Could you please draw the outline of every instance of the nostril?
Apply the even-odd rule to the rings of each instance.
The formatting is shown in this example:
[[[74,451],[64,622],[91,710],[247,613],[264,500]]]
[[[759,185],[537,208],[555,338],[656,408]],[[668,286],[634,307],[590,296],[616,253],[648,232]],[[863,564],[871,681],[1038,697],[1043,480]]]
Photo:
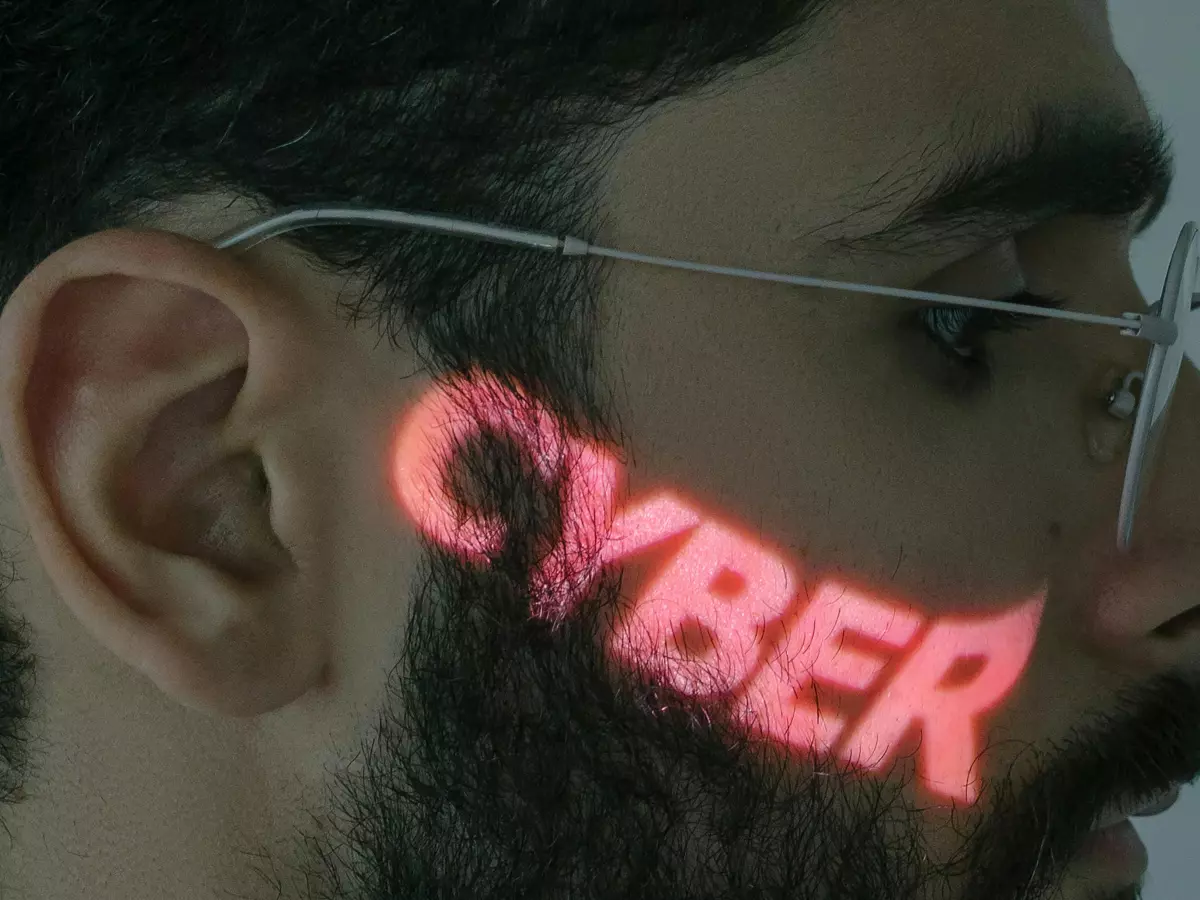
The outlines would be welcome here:
[[[1200,627],[1200,605],[1197,605],[1171,619],[1154,629],[1153,633],[1157,636],[1174,639],[1191,628]]]

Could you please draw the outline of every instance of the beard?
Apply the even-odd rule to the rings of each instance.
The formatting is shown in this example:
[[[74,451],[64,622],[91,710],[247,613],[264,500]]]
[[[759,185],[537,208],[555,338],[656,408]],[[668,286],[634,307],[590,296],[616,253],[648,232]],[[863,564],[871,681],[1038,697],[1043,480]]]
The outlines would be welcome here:
[[[804,777],[794,777],[768,745],[720,723],[728,704],[707,697],[702,704],[639,672],[615,670],[599,642],[621,605],[615,580],[603,580],[569,620],[553,625],[529,615],[529,594],[516,582],[432,550],[398,667],[389,676],[389,702],[357,776],[339,780],[354,861],[331,898],[479,898],[683,897],[906,898],[927,880],[919,832],[897,797],[901,783],[874,782],[867,793],[859,775],[809,761]],[[890,812],[901,826],[885,830],[879,819]],[[851,783],[859,810],[846,806]]]
[[[603,643],[630,605],[617,570],[605,569],[567,614],[552,621],[531,615],[531,574],[561,531],[561,486],[546,485],[511,443],[487,436],[463,456],[469,477],[454,489],[464,506],[502,517],[508,527],[504,547],[484,563],[469,562],[430,543],[412,591],[411,611],[375,729],[350,768],[335,774],[338,825],[305,837],[306,897],[351,900],[394,898],[774,897],[816,900],[1041,900],[1054,894],[1095,810],[1096,767],[1068,746],[1021,784],[1012,776],[991,778],[976,809],[955,812],[936,829],[916,800],[914,756],[899,757],[890,772],[863,773],[829,754],[796,755],[739,727],[734,696],[690,696],[679,692],[659,670],[614,665]],[[1136,900],[1141,886],[1135,884],[1103,900]]]
[[[1048,895],[1055,874],[1041,843],[1046,830],[1008,831],[1016,815],[1003,811],[946,825],[954,837],[951,857],[934,861],[921,812],[904,799],[913,777],[909,758],[886,778],[850,770],[836,758],[787,758],[768,742],[752,740],[726,718],[731,706],[722,699],[695,701],[638,672],[614,669],[599,642],[621,605],[616,581],[603,581],[572,617],[557,627],[529,615],[529,595],[512,581],[432,550],[401,658],[389,678],[389,700],[372,741],[363,748],[357,774],[338,777],[343,822],[334,841],[326,835],[310,845],[331,881],[320,896],[338,900],[393,898],[778,897],[799,900],[895,900],[962,897],[977,900],[1030,900]]]

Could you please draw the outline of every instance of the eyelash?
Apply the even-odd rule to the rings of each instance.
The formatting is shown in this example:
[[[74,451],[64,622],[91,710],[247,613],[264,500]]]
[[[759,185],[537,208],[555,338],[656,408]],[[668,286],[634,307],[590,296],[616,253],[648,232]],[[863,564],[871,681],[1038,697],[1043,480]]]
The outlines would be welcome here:
[[[986,342],[987,335],[1029,329],[1040,323],[1047,321],[1045,317],[979,308],[935,304],[915,309],[910,318],[944,354],[953,367],[968,378],[967,388],[990,383],[993,372]],[[1002,302],[1056,309],[1066,306],[1066,299],[1023,291],[1012,296],[998,299]]]

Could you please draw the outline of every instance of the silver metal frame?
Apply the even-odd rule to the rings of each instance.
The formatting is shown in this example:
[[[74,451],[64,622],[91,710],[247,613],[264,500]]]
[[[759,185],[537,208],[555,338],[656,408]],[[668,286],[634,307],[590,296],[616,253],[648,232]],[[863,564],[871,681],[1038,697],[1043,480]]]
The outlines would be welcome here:
[[[1142,400],[1150,397],[1150,402],[1139,402],[1122,494],[1118,526],[1118,551],[1127,553],[1131,545],[1134,516],[1141,491],[1141,479],[1148,466],[1144,464],[1157,448],[1166,426],[1168,408],[1173,395],[1186,348],[1179,340],[1166,344],[1156,343],[1152,349],[1145,373],[1141,396]],[[1169,265],[1161,298],[1151,309],[1166,321],[1176,321],[1200,306],[1200,230],[1195,222],[1188,222],[1182,229]]]
[[[1151,423],[1161,427],[1184,353],[1176,320],[1178,305],[1185,289],[1192,291],[1189,310],[1200,306],[1200,228],[1195,221],[1184,224],[1171,262],[1160,301],[1147,312],[1124,312],[1120,318],[936,293],[774,273],[645,255],[598,246],[568,235],[554,235],[475,222],[458,218],[344,204],[335,206],[297,206],[226,232],[211,243],[217,249],[246,250],[270,238],[304,228],[332,225],[386,227],[433,232],[451,236],[534,249],[569,257],[596,256],[720,275],[1009,312],[1119,328],[1122,336],[1140,338],[1152,343],[1141,396],[1156,398],[1154,403],[1139,403],[1121,503],[1117,539],[1119,552],[1128,552],[1140,486],[1143,460],[1151,437]],[[1168,359],[1173,369],[1160,397],[1160,387]]]

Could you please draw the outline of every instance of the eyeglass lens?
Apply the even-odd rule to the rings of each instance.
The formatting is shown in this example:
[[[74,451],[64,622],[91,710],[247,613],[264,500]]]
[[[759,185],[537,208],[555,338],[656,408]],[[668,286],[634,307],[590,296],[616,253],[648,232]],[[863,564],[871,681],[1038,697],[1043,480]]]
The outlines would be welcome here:
[[[1128,462],[1118,525],[1118,550],[1128,552],[1131,542],[1135,514],[1151,485],[1163,447],[1163,436],[1167,428],[1170,406],[1187,346],[1194,337],[1193,329],[1198,325],[1193,306],[1200,305],[1200,234],[1194,223],[1189,223],[1180,235],[1167,273],[1162,297],[1151,311],[1177,323],[1180,338],[1171,346],[1154,345],[1151,351],[1132,439],[1131,452]]]

